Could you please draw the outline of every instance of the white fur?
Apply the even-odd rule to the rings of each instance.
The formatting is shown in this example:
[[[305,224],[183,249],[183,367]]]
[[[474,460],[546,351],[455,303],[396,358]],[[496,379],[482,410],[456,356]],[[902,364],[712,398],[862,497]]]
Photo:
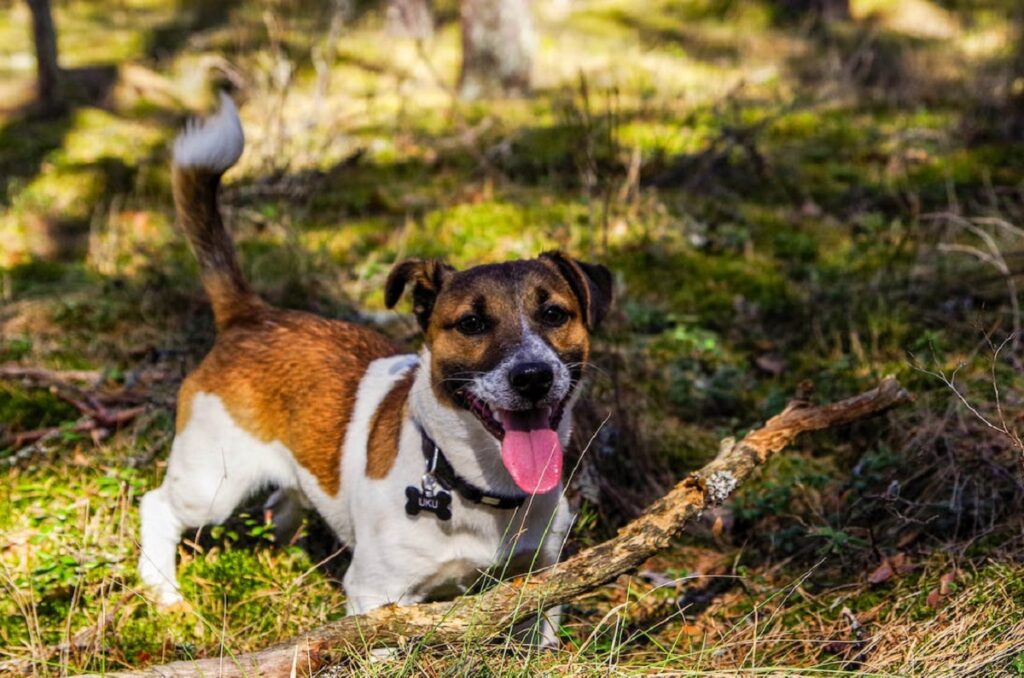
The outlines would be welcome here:
[[[244,134],[236,106],[231,98],[222,91],[220,97],[221,107],[218,113],[204,120],[190,120],[183,131],[175,140],[173,152],[174,164],[181,168],[198,167],[217,172],[224,172],[238,161],[244,149]]]
[[[515,410],[529,409],[538,405],[553,407],[565,398],[571,387],[571,374],[552,347],[528,327],[523,322],[523,339],[517,349],[505,358],[495,367],[486,373],[474,378],[469,387],[473,394],[488,404],[492,409]],[[552,367],[553,377],[551,389],[545,398],[539,403],[533,403],[526,400],[511,387],[509,373],[513,367],[526,362],[542,362]]]
[[[224,521],[245,496],[269,484],[296,491],[318,512],[353,551],[353,559],[344,579],[349,613],[360,613],[388,603],[406,604],[461,593],[488,571],[493,577],[519,573],[556,563],[572,518],[560,489],[532,497],[518,510],[494,509],[453,497],[452,520],[442,522],[430,513],[411,517],[404,512],[406,486],[418,486],[425,469],[417,423],[425,427],[463,477],[496,493],[519,492],[500,461],[500,445],[471,414],[440,405],[431,387],[428,348],[421,353],[374,360],[361,380],[342,451],[341,486],[336,497],[327,494],[281,442],[262,443],[237,426],[217,396],[200,392],[193,400],[191,417],[173,443],[164,484],[141,500],[142,544],[140,575],[165,605],[182,600],[175,576],[174,556],[183,529]],[[420,362],[408,402],[411,416],[404,419],[397,456],[392,470],[383,479],[370,479],[365,474],[369,425],[378,405],[398,379]],[[570,428],[568,411],[558,432],[567,444]],[[552,624],[545,620],[541,634],[551,641]]]
[[[223,522],[246,496],[272,483],[287,489],[296,486],[295,464],[289,451],[279,442],[263,443],[237,425],[218,396],[206,393],[196,393],[192,405],[192,417],[173,442],[163,485],[143,496],[140,507],[141,531],[140,577],[157,592],[159,602],[165,606],[182,600],[175,577],[174,559],[183,529]]]

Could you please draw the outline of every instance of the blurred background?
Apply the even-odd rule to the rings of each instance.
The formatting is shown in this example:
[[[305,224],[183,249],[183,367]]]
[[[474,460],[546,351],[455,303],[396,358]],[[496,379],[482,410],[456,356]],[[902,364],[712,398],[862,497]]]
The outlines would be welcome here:
[[[181,579],[192,609],[162,616],[136,591],[137,498],[159,482],[171,436],[176,385],[212,343],[212,322],[191,255],[175,227],[169,187],[169,143],[188,116],[210,111],[221,88],[239,100],[247,137],[243,160],[227,175],[222,203],[248,276],[271,302],[374,325],[414,347],[419,341],[407,314],[383,311],[382,285],[392,262],[407,256],[443,256],[458,268],[561,248],[614,269],[620,300],[596,344],[596,363],[577,425],[570,496],[579,513],[569,551],[601,541],[715,453],[720,438],[743,433],[773,415],[797,392],[817,402],[846,397],[893,373],[918,396],[915,405],[852,429],[810,436],[788,451],[663,555],[567,609],[562,650],[509,662],[501,647],[422,652],[413,664],[365,664],[354,654],[343,670],[387,674],[575,673],[803,669],[963,675],[1024,674],[1024,581],[1020,274],[1024,267],[1024,7],[1014,0],[466,0],[275,0],[0,0],[0,503],[0,670],[59,674],[253,650],[343,615],[344,550],[311,515],[301,533],[281,543],[255,503],[227,525],[201,530],[183,542]]]

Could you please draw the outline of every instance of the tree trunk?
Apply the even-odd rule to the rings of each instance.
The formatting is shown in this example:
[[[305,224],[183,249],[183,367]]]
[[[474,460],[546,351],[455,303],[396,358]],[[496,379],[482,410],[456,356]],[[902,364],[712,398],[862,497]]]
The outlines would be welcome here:
[[[788,20],[801,20],[808,16],[812,16],[815,21],[823,21],[828,22],[849,20],[851,16],[849,0],[780,0],[779,4],[783,17]]]
[[[37,97],[48,108],[58,107],[62,98],[61,85],[61,71],[58,61],[57,36],[50,5],[50,0],[27,0],[32,16],[33,35],[37,62]]]
[[[423,40],[433,37],[434,25],[432,12],[429,0],[389,0],[386,11],[387,29],[389,34],[395,37]]]
[[[1024,138],[1024,7],[1018,6],[1010,10],[1008,18],[1014,28],[1013,32],[1016,38],[1016,47],[1011,57],[1006,89],[1008,94],[1007,99],[1008,115],[1006,116],[1008,129],[1011,138],[1016,139]]]
[[[849,0],[817,0],[818,9],[823,19],[827,21],[841,21],[851,19],[850,4]]]
[[[522,95],[530,89],[533,56],[536,44],[530,0],[462,0],[461,7],[462,37],[462,62],[458,94],[464,99],[471,100],[485,97]]]
[[[365,654],[371,648],[412,644],[443,645],[462,642],[479,642],[510,630],[514,625],[541,610],[567,602],[641,565],[645,560],[669,546],[685,525],[706,509],[720,504],[753,472],[802,433],[856,422],[912,400],[896,380],[888,376],[877,388],[830,405],[813,406],[803,401],[792,401],[785,410],[737,442],[730,438],[722,441],[718,456],[703,468],[687,477],[634,521],[622,528],[616,537],[585,550],[549,569],[512,582],[503,582],[481,594],[444,602],[419,604],[406,607],[387,606],[329,623],[291,640],[257,652],[228,657],[185,661],[106,675],[127,678],[218,676],[222,678],[256,675],[268,678],[311,674],[328,665],[343,660],[349,653]]]

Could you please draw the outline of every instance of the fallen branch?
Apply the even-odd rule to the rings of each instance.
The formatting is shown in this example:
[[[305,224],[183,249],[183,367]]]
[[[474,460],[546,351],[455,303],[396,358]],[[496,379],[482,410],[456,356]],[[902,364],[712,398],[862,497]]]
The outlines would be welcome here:
[[[0,447],[18,447],[26,444],[44,442],[51,440],[65,433],[94,433],[102,439],[108,436],[111,429],[120,427],[144,412],[147,408],[144,405],[115,411],[105,410],[101,413],[88,414],[70,426],[57,426],[11,433],[4,437],[0,438]]]
[[[49,384],[64,384],[69,381],[76,381],[94,384],[102,380],[104,374],[97,370],[50,370],[45,368],[27,367],[15,364],[0,365],[0,379],[22,379]]]
[[[105,378],[103,372],[82,370],[58,371],[34,367],[25,367],[17,365],[1,365],[0,370],[0,380],[19,381],[26,387],[43,389],[74,406],[84,415],[98,420],[102,423],[112,416],[108,408],[120,405],[138,405],[148,402],[148,398],[144,395],[124,390],[118,393],[104,393],[97,388]],[[71,382],[89,382],[91,386],[87,391]]]
[[[0,381],[16,381],[29,388],[43,389],[75,407],[81,415],[74,423],[23,431],[4,431],[0,426],[0,448],[16,448],[18,452],[0,459],[0,465],[11,466],[29,458],[47,444],[66,434],[88,433],[96,445],[114,431],[146,411],[147,397],[124,390],[119,393],[103,393],[96,388],[105,378],[103,372],[83,370],[58,371],[41,368],[7,364],[0,366]],[[88,382],[91,386],[90,390],[84,389],[73,382]],[[116,407],[120,405],[133,405],[129,407]]]
[[[784,411],[739,441],[723,440],[718,456],[698,472],[693,473],[610,540],[583,551],[568,560],[527,579],[501,583],[486,592],[448,602],[380,608],[363,615],[347,617],[261,651],[229,657],[177,662],[113,675],[128,676],[288,676],[308,674],[351,653],[362,653],[375,646],[403,646],[411,641],[433,645],[484,640],[509,630],[515,623],[552,606],[565,603],[641,565],[648,558],[666,548],[683,527],[706,508],[719,504],[759,466],[802,433],[843,425],[872,416],[912,399],[894,378],[888,377],[875,389],[833,404],[815,407],[802,400],[792,401]]]

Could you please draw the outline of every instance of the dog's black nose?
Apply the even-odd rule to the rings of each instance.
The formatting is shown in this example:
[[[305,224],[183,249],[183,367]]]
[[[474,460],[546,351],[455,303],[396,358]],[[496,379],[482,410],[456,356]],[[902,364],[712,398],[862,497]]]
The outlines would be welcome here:
[[[553,370],[547,363],[539,362],[526,362],[513,366],[509,372],[509,381],[514,390],[520,395],[531,402],[538,401],[547,395],[551,388],[554,377]]]

